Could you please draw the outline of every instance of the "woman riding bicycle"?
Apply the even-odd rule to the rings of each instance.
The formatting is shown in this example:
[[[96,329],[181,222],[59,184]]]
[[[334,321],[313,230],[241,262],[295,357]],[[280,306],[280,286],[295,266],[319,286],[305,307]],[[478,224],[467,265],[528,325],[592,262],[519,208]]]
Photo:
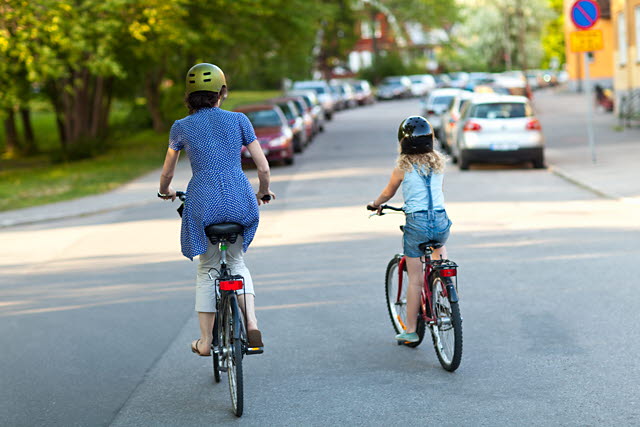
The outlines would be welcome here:
[[[442,154],[434,150],[434,134],[432,126],[424,117],[412,116],[404,120],[399,127],[398,136],[400,152],[389,182],[378,198],[370,203],[369,207],[376,210],[380,213],[382,205],[393,197],[402,183],[406,223],[404,227],[403,250],[407,260],[407,271],[409,278],[409,286],[407,290],[407,303],[406,330],[395,337],[400,342],[418,342],[419,337],[416,331],[421,290],[423,285],[423,267],[419,245],[429,241],[436,241],[444,244],[449,236],[451,222],[446,213],[442,188],[444,167],[446,159]],[[447,258],[446,250],[444,246],[433,252],[433,259]]]
[[[209,271],[220,267],[220,252],[217,246],[211,244],[205,234],[205,227],[212,224],[231,222],[241,224],[245,230],[235,243],[228,246],[227,259],[231,273],[243,276],[245,285],[238,293],[246,295],[238,300],[247,318],[247,331],[250,347],[264,347],[255,314],[253,281],[243,258],[257,230],[259,219],[258,206],[267,195],[275,199],[275,195],[270,191],[270,169],[250,121],[244,114],[225,111],[219,108],[228,93],[224,74],[220,68],[212,64],[201,63],[194,66],[188,71],[186,79],[186,104],[190,115],[173,123],[170,133],[169,144],[160,181],[159,195],[165,199],[175,200],[177,194],[170,186],[181,149],[185,149],[190,162],[193,175],[187,188],[187,198],[182,216],[181,245],[183,255],[192,260],[196,256],[200,256],[196,282],[196,297],[195,308],[198,313],[201,336],[191,344],[192,351],[202,356],[211,356],[212,333],[215,316],[215,287]],[[257,166],[259,181],[259,192],[255,194],[241,166],[241,147],[245,145]]]

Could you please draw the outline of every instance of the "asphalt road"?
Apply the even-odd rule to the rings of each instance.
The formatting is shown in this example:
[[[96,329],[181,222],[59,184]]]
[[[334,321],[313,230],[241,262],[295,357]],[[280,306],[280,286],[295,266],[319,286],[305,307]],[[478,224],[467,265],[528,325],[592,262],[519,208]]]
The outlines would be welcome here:
[[[429,342],[415,349],[396,346],[382,293],[387,261],[400,249],[402,215],[369,219],[363,206],[383,189],[395,161],[397,125],[405,116],[419,112],[417,100],[384,103],[339,114],[293,166],[273,168],[276,201],[262,210],[261,228],[246,257],[256,284],[259,319],[266,346],[265,354],[245,358],[245,414],[239,421],[231,413],[227,383],[212,384],[210,358],[198,358],[189,351],[189,342],[198,335],[193,303],[194,265],[179,255],[179,223],[173,205],[162,203],[78,219],[0,231],[0,425],[125,426],[219,424],[267,425],[639,425],[640,334],[637,324],[640,235],[638,207],[601,199],[543,170],[515,167],[484,166],[462,173],[451,165],[445,180],[445,194],[453,228],[448,245],[450,257],[460,264],[461,309],[464,319],[464,349],[461,367],[454,374],[443,371]]]

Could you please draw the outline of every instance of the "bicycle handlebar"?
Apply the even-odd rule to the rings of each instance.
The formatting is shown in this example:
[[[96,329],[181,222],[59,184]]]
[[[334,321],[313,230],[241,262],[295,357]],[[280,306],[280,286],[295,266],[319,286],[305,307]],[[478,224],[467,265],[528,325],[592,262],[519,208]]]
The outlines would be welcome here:
[[[393,206],[384,204],[380,206],[381,210],[382,211],[386,210],[385,209],[402,212],[403,210],[404,209]],[[366,208],[371,211],[376,211],[379,209],[374,208],[369,205],[367,205]]]

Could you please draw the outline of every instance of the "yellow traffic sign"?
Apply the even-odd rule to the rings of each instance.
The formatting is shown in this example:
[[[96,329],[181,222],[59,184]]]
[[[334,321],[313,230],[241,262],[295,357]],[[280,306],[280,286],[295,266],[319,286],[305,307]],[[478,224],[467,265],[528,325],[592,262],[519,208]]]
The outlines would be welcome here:
[[[573,31],[570,35],[570,50],[573,52],[587,52],[601,50],[604,48],[604,43],[602,30],[583,30],[579,31]]]

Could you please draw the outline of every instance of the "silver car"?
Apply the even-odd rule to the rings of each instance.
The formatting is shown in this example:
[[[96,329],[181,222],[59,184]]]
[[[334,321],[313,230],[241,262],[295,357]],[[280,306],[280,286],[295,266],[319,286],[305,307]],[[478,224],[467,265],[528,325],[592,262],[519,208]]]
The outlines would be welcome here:
[[[434,129],[437,138],[442,139],[441,133],[442,129],[441,116],[444,111],[449,108],[455,96],[460,93],[461,89],[453,88],[440,88],[432,90],[426,101],[422,101],[422,108],[423,116],[427,119]]]
[[[330,87],[327,82],[320,80],[313,80],[309,81],[298,81],[294,82],[293,87],[294,90],[313,90],[316,94],[320,103],[323,108],[326,120],[331,120],[332,118],[335,106],[334,105],[335,101]]]
[[[441,116],[441,126],[442,130],[440,133],[440,140],[439,140],[444,151],[450,154],[452,151],[451,146],[454,142],[456,137],[455,131],[457,122],[460,118],[462,109],[466,103],[475,95],[471,91],[461,90],[453,99],[448,109],[443,112]]]
[[[544,168],[544,140],[540,123],[536,118],[527,97],[518,96],[482,94],[474,96],[463,108],[460,119],[456,126],[456,143],[452,145],[454,161],[457,161],[461,170],[467,170],[471,163],[487,162],[494,163],[532,161],[534,168]]]

